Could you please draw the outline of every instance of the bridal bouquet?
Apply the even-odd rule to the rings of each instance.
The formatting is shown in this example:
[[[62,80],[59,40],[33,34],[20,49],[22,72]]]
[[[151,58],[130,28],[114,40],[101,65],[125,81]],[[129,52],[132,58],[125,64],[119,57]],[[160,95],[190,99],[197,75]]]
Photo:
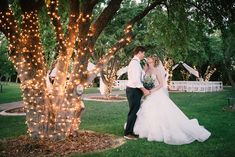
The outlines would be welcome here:
[[[152,77],[151,75],[148,75],[144,77],[143,84],[144,87],[149,90],[153,88],[154,88],[155,84],[154,86],[155,81]]]

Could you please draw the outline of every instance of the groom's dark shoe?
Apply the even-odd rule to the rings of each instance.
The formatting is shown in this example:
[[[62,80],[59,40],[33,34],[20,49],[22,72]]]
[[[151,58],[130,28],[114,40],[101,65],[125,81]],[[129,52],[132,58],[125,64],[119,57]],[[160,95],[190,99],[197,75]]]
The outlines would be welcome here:
[[[128,140],[137,140],[137,139],[134,135],[128,134],[129,135],[125,135],[124,138]]]

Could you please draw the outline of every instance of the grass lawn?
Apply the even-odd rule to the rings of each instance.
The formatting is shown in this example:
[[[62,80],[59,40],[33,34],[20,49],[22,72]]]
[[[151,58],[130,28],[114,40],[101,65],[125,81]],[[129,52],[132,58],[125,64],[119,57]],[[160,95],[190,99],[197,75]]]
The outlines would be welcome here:
[[[2,94],[0,91],[0,105],[4,103],[6,103],[20,101],[22,100],[20,86],[19,88],[19,84],[13,83],[9,83],[7,84],[3,83],[3,90]],[[99,89],[94,87],[91,87],[84,90],[85,95],[86,94],[91,93],[99,93]],[[112,91],[116,91],[119,89],[115,89]]]
[[[21,94],[22,96],[21,91],[19,87],[19,84],[13,83],[9,83],[7,84],[3,83],[3,89],[2,94],[0,91],[0,104],[11,102],[21,101],[22,99]]]
[[[195,142],[188,145],[176,146],[168,145],[158,142],[149,142],[144,139],[139,139],[136,141],[127,141],[125,144],[118,148],[97,153],[91,153],[80,155],[76,155],[74,156],[91,157],[101,157],[105,156],[116,157],[230,157],[234,156],[235,152],[235,112],[228,112],[221,109],[227,105],[227,98],[233,94],[230,88],[226,88],[223,92],[205,93],[170,93],[170,96],[183,112],[190,118],[197,118],[201,124],[205,126],[212,134],[208,141],[203,143]],[[117,103],[111,103],[95,102],[85,101],[86,109],[82,116],[81,130],[91,130],[103,133],[109,133],[118,136],[123,136],[123,125],[125,121],[128,110],[127,102]],[[26,134],[26,127],[24,123],[24,117],[6,117],[0,116],[0,139],[16,137],[23,134]],[[15,95],[15,91],[11,93]]]

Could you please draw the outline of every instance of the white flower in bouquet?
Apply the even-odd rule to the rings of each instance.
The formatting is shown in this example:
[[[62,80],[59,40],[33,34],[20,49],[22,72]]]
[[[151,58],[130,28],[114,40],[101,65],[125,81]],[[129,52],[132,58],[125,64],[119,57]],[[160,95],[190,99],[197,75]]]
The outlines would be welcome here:
[[[150,90],[150,89],[154,88],[155,84],[154,85],[155,79],[150,75],[146,75],[144,78],[143,85],[146,89]]]

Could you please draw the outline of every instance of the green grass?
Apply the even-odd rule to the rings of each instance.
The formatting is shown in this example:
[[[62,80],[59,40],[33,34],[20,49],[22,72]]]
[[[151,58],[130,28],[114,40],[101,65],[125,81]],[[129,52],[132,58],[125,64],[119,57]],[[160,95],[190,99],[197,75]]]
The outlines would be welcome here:
[[[112,157],[230,157],[234,156],[235,152],[235,112],[228,112],[221,109],[227,105],[227,98],[233,94],[230,88],[226,88],[223,92],[207,93],[170,93],[170,96],[183,112],[190,118],[197,118],[202,126],[203,124],[212,134],[210,138],[205,143],[194,142],[191,144],[179,146],[173,146],[158,142],[149,142],[144,139],[139,139],[136,141],[128,141],[120,147],[102,152],[96,153],[91,153],[80,155],[76,155],[74,156],[91,157],[101,157],[105,156]],[[82,116],[81,130],[91,130],[103,133],[108,133],[123,137],[123,124],[125,123],[128,110],[128,106],[127,102],[117,103],[106,103],[85,101],[86,109]],[[16,137],[23,134],[26,134],[26,127],[24,123],[24,117],[0,117],[0,139]]]
[[[97,93],[101,92],[100,91],[99,88],[95,87],[90,87],[84,90],[84,94]],[[116,88],[111,91],[118,91],[120,90]]]
[[[84,90],[84,94],[93,93],[99,93],[99,89],[97,88],[89,87],[91,88],[88,88]]]
[[[9,83],[7,84],[3,83],[3,89],[2,94],[0,91],[0,105],[4,103],[6,103],[20,101],[22,100],[20,86],[19,88],[19,84],[13,83]]]
[[[3,90],[2,94],[0,91],[0,105],[6,103],[20,101],[22,100],[20,87],[19,87],[20,85],[15,83],[11,83],[5,84],[4,82],[3,86]],[[100,93],[99,88],[94,87],[90,87],[84,90],[84,94],[96,93]],[[119,89],[113,89],[113,91],[117,91]]]
[[[163,143],[155,142],[149,142],[143,139],[140,139],[136,141],[129,141],[124,145],[116,149],[111,150],[99,153],[80,155],[84,157],[97,156],[107,156],[120,157],[124,156],[135,157],[135,156],[140,157],[144,156],[147,157],[153,156],[160,157],[231,157],[235,152],[235,112],[226,112],[221,109],[227,105],[227,97],[232,94],[230,90],[226,89],[224,92],[210,93],[171,93],[170,95],[173,100],[188,117],[193,118],[197,118],[201,124],[205,126],[212,134],[209,140],[203,143],[195,142],[188,145],[177,146],[167,145]],[[81,126],[82,129],[87,129],[94,130],[98,132],[114,134],[118,136],[123,136],[123,125],[126,119],[126,116],[128,109],[127,103],[87,103],[87,108],[83,118],[83,122]]]

